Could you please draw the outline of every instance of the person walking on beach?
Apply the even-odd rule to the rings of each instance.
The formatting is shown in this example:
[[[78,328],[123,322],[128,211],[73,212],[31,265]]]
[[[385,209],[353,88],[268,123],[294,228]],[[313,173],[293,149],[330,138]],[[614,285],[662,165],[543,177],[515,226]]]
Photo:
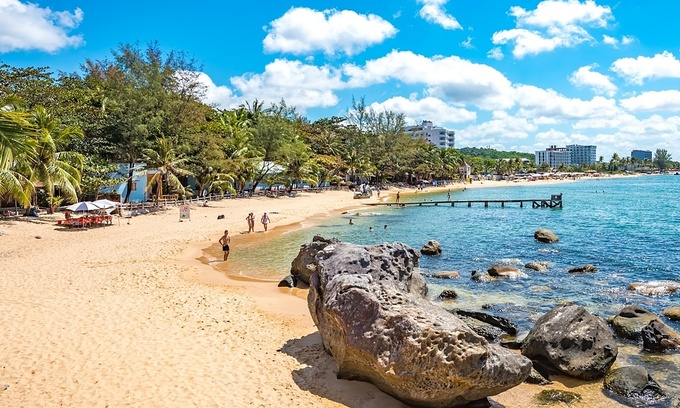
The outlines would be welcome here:
[[[270,220],[266,212],[265,212],[261,218],[261,222],[263,225],[265,233],[266,232],[268,228],[268,224],[270,221]]]
[[[224,235],[220,238],[218,242],[222,245],[222,248],[224,255],[223,261],[227,261],[227,260],[229,256],[230,248],[229,246],[230,242],[230,238],[228,230],[224,230]]]
[[[396,203],[399,203],[400,199],[400,192],[397,192],[396,197]]]
[[[254,218],[254,214],[251,212],[250,212],[246,219],[247,220],[249,229],[248,228],[248,233],[253,232],[254,232],[254,227],[255,223]]]

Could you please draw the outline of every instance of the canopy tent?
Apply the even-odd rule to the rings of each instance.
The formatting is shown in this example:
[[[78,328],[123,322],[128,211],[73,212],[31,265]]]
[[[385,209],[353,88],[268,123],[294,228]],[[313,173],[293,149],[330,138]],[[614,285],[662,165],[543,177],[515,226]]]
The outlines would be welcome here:
[[[66,207],[64,208],[67,210],[75,212],[80,211],[89,211],[98,210],[102,208],[94,203],[89,201],[85,201],[83,202],[79,202]]]

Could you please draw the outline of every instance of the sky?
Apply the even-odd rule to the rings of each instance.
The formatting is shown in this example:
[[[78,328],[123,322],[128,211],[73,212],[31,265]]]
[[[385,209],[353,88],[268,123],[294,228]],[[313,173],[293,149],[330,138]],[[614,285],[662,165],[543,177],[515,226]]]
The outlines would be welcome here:
[[[456,147],[484,147],[533,153],[553,145],[597,145],[597,155],[608,161],[615,152],[625,158],[634,149],[649,150],[666,149],[676,161],[680,159],[680,30],[677,24],[680,2],[676,0],[389,0],[317,0],[244,2],[211,0],[186,2],[64,0],[56,1],[0,0],[0,61],[16,67],[47,66],[54,72],[80,72],[85,59],[108,60],[121,43],[145,45],[156,41],[163,51],[181,51],[196,59],[201,81],[208,87],[205,102],[226,110],[257,99],[268,105],[284,101],[310,120],[346,115],[354,100],[361,100],[377,111],[404,113],[408,126],[426,120],[456,131]]]

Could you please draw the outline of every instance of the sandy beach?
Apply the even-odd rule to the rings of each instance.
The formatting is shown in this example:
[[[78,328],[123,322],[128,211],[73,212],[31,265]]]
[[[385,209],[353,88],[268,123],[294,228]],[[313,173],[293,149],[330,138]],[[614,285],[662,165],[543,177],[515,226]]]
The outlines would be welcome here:
[[[325,352],[307,309],[304,290],[278,289],[275,284],[230,278],[215,271],[201,249],[215,245],[225,229],[231,230],[233,256],[238,257],[239,243],[245,240],[267,240],[276,235],[279,228],[299,222],[311,216],[330,216],[361,205],[366,200],[354,200],[350,192],[331,191],[320,193],[301,193],[295,198],[258,198],[212,201],[209,207],[191,206],[191,220],[180,222],[176,206],[162,212],[114,221],[111,226],[83,230],[58,227],[54,218],[0,221],[0,407],[108,406],[163,407],[291,407],[404,407],[368,383],[336,380],[333,359]],[[600,395],[600,382],[585,384],[563,380],[550,387],[584,393],[585,399],[575,407],[618,406]],[[508,407],[531,406],[532,397],[544,388],[523,384],[492,399]],[[251,211],[255,213],[257,234],[247,234],[246,215]],[[259,216],[268,211],[272,221],[268,232],[262,232]],[[517,185],[509,182],[485,182],[466,187]]]

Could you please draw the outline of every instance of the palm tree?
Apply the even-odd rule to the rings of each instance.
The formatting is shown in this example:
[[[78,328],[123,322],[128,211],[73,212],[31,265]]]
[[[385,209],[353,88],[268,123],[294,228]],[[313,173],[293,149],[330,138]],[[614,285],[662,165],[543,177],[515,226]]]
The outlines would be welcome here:
[[[23,169],[28,178],[33,182],[41,182],[46,189],[50,210],[54,210],[55,196],[55,188],[59,189],[61,195],[71,201],[77,201],[80,190],[81,171],[84,163],[84,156],[80,153],[61,150],[74,138],[83,136],[82,130],[74,126],[62,126],[59,120],[55,118],[43,106],[36,106],[31,113],[31,121],[36,129],[35,139],[37,145],[36,154],[31,160],[27,161],[28,166]]]
[[[27,162],[35,158],[37,143],[34,137],[35,130],[29,121],[30,117],[27,113],[10,111],[0,108],[0,197],[10,197],[15,199],[23,206],[29,206],[34,187],[30,180],[17,171],[17,167],[27,167]]]
[[[184,189],[178,177],[191,175],[191,172],[183,168],[188,160],[181,155],[177,155],[170,143],[164,136],[156,140],[157,146],[157,150],[151,149],[144,149],[142,152],[147,163],[147,168],[141,174],[152,174],[151,178],[147,181],[146,191],[150,192],[155,185],[156,191],[156,202],[161,199],[163,192],[163,186],[165,182],[168,185],[169,189],[183,193]]]
[[[293,141],[282,148],[280,162],[285,168],[282,176],[286,181],[289,186],[289,192],[292,192],[293,186],[295,182],[308,182],[314,185],[318,183],[317,167],[311,150],[309,146],[303,142],[296,136]]]

